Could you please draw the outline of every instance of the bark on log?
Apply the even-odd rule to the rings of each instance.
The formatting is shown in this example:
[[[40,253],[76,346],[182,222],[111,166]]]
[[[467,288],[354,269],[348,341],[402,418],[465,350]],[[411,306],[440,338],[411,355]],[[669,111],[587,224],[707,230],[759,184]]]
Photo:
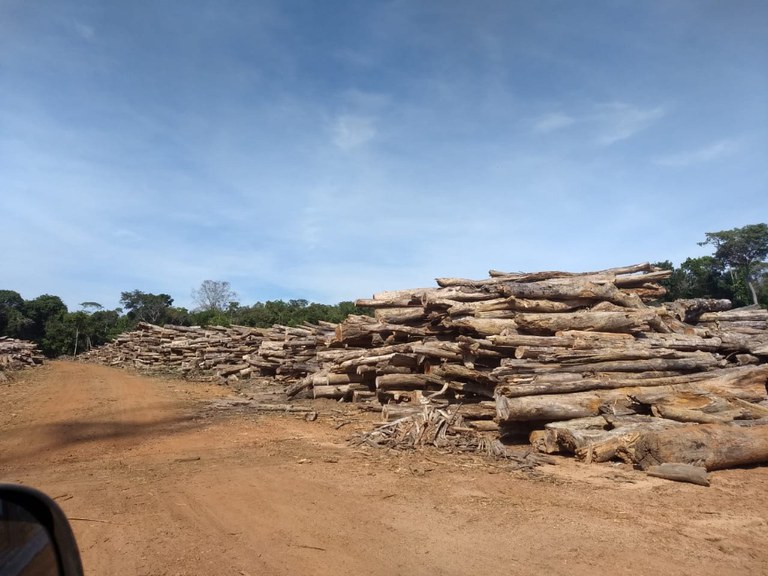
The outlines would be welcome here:
[[[425,374],[387,374],[376,377],[375,384],[377,390],[406,390],[434,388],[440,388],[444,383],[441,379]]]
[[[459,286],[455,287],[440,288],[424,294],[421,299],[421,303],[426,307],[441,307],[445,308],[451,305],[451,302],[462,302],[485,301],[496,299],[500,296],[496,293],[481,289],[472,288],[467,286]]]
[[[351,398],[354,391],[369,391],[368,386],[361,384],[343,384],[339,385],[335,385],[313,386],[313,398],[330,398],[334,399]]]
[[[584,431],[576,430],[566,427],[557,430],[557,441],[563,450],[574,454],[579,459],[587,463],[606,462],[615,458],[618,450],[634,438],[638,431],[665,429],[683,425],[674,421],[655,418],[646,421],[634,422],[609,430],[598,431],[600,430]]]
[[[421,306],[416,307],[394,308],[383,308],[375,310],[375,318],[381,322],[399,324],[405,324],[411,322],[417,322],[427,318],[428,312]]]
[[[639,297],[621,290],[611,283],[599,283],[576,279],[569,279],[568,283],[554,280],[528,283],[509,283],[501,285],[495,288],[498,293],[508,297],[543,300],[564,300],[568,301],[577,300],[607,301],[620,306],[630,308],[641,308],[645,306]]]
[[[507,383],[497,386],[496,393],[510,398],[548,394],[563,394],[596,390],[606,390],[638,386],[649,387],[666,386],[709,381],[715,383],[726,376],[722,374],[705,372],[694,374],[654,377],[648,373],[642,373],[640,378],[629,378],[627,374],[617,373],[609,376],[601,375],[592,379],[576,373],[555,373],[536,375],[525,380],[498,378]]]
[[[472,317],[460,317],[458,318],[446,318],[442,323],[445,327],[453,329],[459,328],[463,328],[471,330],[482,336],[499,335],[506,331],[515,331],[517,327],[516,320],[506,319],[484,319]]]
[[[637,439],[621,452],[644,471],[650,467],[666,463],[679,463],[702,466],[709,471],[768,462],[768,426],[764,425],[749,427],[743,427],[726,424],[701,424],[657,432],[641,433]]]
[[[576,273],[559,271],[548,271],[529,274],[504,272],[493,269],[489,271],[489,276],[493,277],[518,275],[527,277],[538,276],[542,279],[557,277],[600,276],[613,276],[635,274],[642,272],[654,272],[660,270],[647,262],[627,266],[611,268],[598,271],[580,273]]]
[[[557,314],[519,314],[515,320],[519,330],[539,335],[551,335],[564,330],[579,330],[609,332],[621,332],[626,333],[645,330],[649,330],[649,323],[658,318],[653,310],[628,310],[624,312],[592,312],[588,311]]]
[[[768,319],[768,310],[759,308],[753,309],[738,308],[732,310],[717,312],[710,312],[702,314],[699,319],[700,323],[707,322],[719,323],[728,322],[748,322],[746,323],[760,322],[765,323]]]
[[[638,360],[612,361],[585,363],[554,363],[536,362],[524,359],[504,359],[497,375],[501,376],[505,374],[540,374],[552,372],[570,372],[588,374],[603,372],[641,372],[664,371],[695,372],[717,367],[725,367],[726,362],[717,358],[710,353],[702,352],[687,358],[653,358]]]
[[[588,463],[597,462],[604,462],[615,458],[619,449],[635,438],[637,430],[654,430],[685,425],[669,420],[665,420],[644,415],[614,416],[605,414],[600,417],[553,423],[547,424],[546,429],[552,438],[548,440],[557,447],[558,451],[563,450],[574,453],[576,457]],[[581,422],[588,423],[595,420],[597,423],[590,425],[581,424]],[[598,425],[601,420],[603,425]]]
[[[727,423],[742,415],[741,410],[732,410],[713,413],[707,413],[697,409],[692,409],[671,405],[660,404],[652,406],[652,412],[656,417],[688,423]]]
[[[397,290],[383,291],[373,295],[373,299],[379,301],[384,301],[405,299],[413,303],[420,302],[426,295],[436,291],[436,288],[432,287],[433,288],[420,288]]]
[[[688,464],[672,463],[667,463],[657,466],[650,466],[645,472],[650,476],[676,481],[691,483],[707,487],[710,485],[706,469],[699,466],[693,466]]]
[[[384,308],[400,308],[412,306],[421,306],[421,298],[404,297],[404,298],[358,299],[354,302],[357,307],[373,308],[375,309]]]
[[[638,386],[611,390],[596,390],[566,394],[554,394],[509,398],[496,394],[497,419],[501,422],[528,421],[546,421],[567,420],[599,415],[603,411],[609,410],[612,406],[620,408],[630,407],[634,402],[633,397],[648,389]],[[726,398],[740,398],[746,400],[765,397],[764,376],[757,379],[753,378],[734,382],[724,382],[716,380],[668,386],[660,386],[654,390],[659,394],[672,394],[686,392],[704,394],[708,392],[718,394]]]

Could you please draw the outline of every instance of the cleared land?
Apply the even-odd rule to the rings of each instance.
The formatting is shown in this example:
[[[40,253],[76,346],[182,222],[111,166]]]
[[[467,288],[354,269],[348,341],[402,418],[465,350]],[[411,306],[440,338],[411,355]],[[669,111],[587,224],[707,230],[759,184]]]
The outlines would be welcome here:
[[[654,479],[620,465],[587,466],[568,460],[527,473],[511,471],[504,463],[431,451],[404,453],[354,448],[345,441],[355,430],[371,427],[364,416],[351,417],[350,407],[322,403],[317,421],[308,422],[296,415],[257,414],[211,408],[211,402],[233,392],[225,388],[174,380],[151,379],[104,367],[66,362],[53,362],[20,375],[0,387],[0,480],[30,484],[48,492],[72,519],[87,574],[336,574],[598,574],[768,574],[768,467],[716,472],[709,488]]]

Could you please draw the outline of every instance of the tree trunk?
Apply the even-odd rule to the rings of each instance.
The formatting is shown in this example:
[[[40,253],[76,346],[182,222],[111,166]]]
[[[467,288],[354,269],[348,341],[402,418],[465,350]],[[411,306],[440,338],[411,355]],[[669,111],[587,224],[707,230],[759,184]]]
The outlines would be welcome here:
[[[497,418],[500,422],[511,421],[546,421],[567,420],[599,415],[603,411],[628,407],[636,403],[632,396],[651,390],[661,396],[680,393],[701,394],[712,393],[728,399],[739,398],[747,401],[765,398],[765,376],[768,365],[762,365],[747,373],[743,378],[723,379],[714,378],[708,381],[701,381],[691,384],[680,384],[651,388],[638,386],[608,390],[594,390],[565,394],[552,394],[511,398],[500,395],[498,389],[496,398]]]
[[[551,335],[564,330],[578,330],[625,333],[650,330],[649,323],[657,319],[656,311],[650,310],[628,310],[619,312],[615,311],[592,312],[588,311],[553,314],[528,314],[524,313],[517,316],[515,320],[519,329],[522,331],[540,335]]]
[[[710,485],[706,469],[702,467],[676,463],[667,463],[657,466],[650,466],[645,472],[650,476],[657,477],[670,480],[691,483],[703,486],[708,486]]]
[[[758,425],[751,427],[745,427],[726,424],[703,424],[641,434],[636,441],[628,446],[621,452],[634,463],[643,469],[666,463],[681,463],[702,466],[709,471],[768,462],[768,425]]]

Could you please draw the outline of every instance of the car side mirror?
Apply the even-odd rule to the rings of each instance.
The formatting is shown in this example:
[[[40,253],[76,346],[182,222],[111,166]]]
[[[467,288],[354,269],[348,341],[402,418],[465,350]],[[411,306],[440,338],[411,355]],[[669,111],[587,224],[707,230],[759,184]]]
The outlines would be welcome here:
[[[41,492],[31,488],[8,484],[0,484],[0,576],[83,576],[83,571],[79,553],[73,533],[64,513],[53,500]]]

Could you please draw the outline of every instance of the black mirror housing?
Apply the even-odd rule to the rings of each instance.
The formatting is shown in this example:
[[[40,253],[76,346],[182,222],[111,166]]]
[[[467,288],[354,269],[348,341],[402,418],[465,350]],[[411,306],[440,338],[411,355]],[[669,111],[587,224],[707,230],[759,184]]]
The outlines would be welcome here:
[[[62,510],[52,499],[36,489],[10,484],[0,484],[0,576],[83,576],[83,570],[77,545],[71,528]]]

